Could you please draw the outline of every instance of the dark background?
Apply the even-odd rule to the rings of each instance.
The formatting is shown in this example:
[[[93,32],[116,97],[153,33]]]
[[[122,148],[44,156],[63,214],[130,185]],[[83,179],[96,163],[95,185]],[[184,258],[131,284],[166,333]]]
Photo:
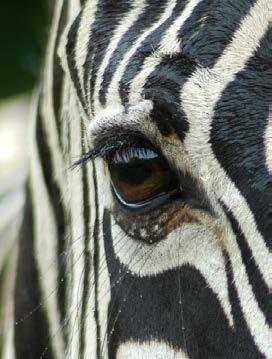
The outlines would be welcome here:
[[[49,29],[49,18],[51,13],[50,4],[43,0],[30,0],[26,1],[18,0],[2,0],[0,12],[0,99],[6,98],[12,96],[31,90],[39,77]]]

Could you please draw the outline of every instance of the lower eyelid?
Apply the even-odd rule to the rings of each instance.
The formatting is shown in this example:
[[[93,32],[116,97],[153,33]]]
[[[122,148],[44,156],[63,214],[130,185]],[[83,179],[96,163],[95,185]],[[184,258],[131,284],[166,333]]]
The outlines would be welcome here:
[[[172,192],[165,194],[159,195],[151,200],[141,203],[137,204],[132,204],[125,202],[119,194],[115,191],[114,187],[111,187],[112,192],[113,196],[117,202],[117,203],[121,210],[126,211],[124,212],[143,214],[149,213],[154,210],[160,208],[161,206],[166,204],[178,198],[178,190],[173,190]]]

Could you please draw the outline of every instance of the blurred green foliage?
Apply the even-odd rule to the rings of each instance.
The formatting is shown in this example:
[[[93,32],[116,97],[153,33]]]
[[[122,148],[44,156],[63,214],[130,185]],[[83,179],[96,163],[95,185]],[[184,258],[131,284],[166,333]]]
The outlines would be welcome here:
[[[48,28],[48,21],[49,13],[47,3],[43,0],[29,0],[25,2],[21,0],[2,0],[0,9],[0,98],[6,97],[30,90],[38,79],[41,65],[43,61],[43,55],[46,43]]]

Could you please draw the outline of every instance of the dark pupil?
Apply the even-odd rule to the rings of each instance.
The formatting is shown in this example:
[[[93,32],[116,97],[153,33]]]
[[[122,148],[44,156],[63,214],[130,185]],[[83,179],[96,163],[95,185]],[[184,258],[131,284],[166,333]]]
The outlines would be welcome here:
[[[171,189],[171,173],[165,161],[156,153],[150,149],[146,148],[137,148],[133,147],[120,150],[115,155],[110,165],[111,181],[116,193],[124,200],[129,203],[138,203],[147,201],[162,193],[167,192]]]
[[[148,177],[152,176],[152,165],[149,160],[143,161],[145,160],[141,161],[134,161],[133,160],[131,164],[123,165],[119,165],[118,168],[118,172],[119,180],[125,183],[132,185],[138,185],[144,182]]]

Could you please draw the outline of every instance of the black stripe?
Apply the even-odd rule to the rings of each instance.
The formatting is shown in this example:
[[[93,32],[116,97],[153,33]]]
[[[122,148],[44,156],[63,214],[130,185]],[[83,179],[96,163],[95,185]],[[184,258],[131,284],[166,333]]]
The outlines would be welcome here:
[[[149,35],[146,38],[136,52],[132,57],[127,65],[126,70],[120,82],[120,95],[123,105],[126,105],[128,102],[128,96],[130,84],[134,77],[140,72],[146,58],[150,55],[154,53],[154,50],[157,50],[160,43],[165,32],[177,18],[182,12],[188,1],[189,0],[183,0],[177,2],[176,6],[174,7],[172,15],[162,24],[154,31]]]
[[[203,0],[196,6],[191,15],[186,21],[180,30],[178,36],[181,41],[181,51],[189,56],[205,67],[212,67],[218,58],[222,53],[226,47],[232,40],[234,34],[247,14],[248,14],[251,8],[256,2],[256,0],[236,1],[238,0]]]
[[[95,23],[92,25],[90,38],[88,44],[88,50],[84,68],[85,68],[84,75],[84,87],[87,94],[87,83],[90,77],[90,92],[91,108],[93,112],[94,93],[93,92],[99,67],[104,57],[107,48],[112,38],[113,32],[120,22],[130,9],[132,2],[128,0],[123,1],[109,0],[100,0],[98,4],[95,16]]]
[[[224,203],[220,202],[223,208],[226,215],[232,226],[233,231],[236,237],[238,245],[240,249],[243,263],[244,263],[249,281],[250,284],[253,290],[254,294],[259,306],[263,313],[269,326],[272,326],[272,293],[270,293],[269,289],[263,278],[261,273],[249,247],[245,237],[242,232],[240,227],[233,214],[226,206]]]
[[[180,106],[180,93],[184,84],[186,81],[196,68],[196,64],[194,60],[186,57],[182,54],[175,54],[177,55],[165,56],[160,63],[148,77],[146,81],[142,95],[146,99],[151,99],[153,102],[153,109],[150,117],[157,123],[159,130],[162,124],[162,128],[165,135],[170,134],[174,131],[183,142],[185,136],[189,129],[189,125],[185,114]],[[168,129],[165,133],[165,121],[172,130]]]
[[[80,358],[84,359],[85,347],[85,333],[87,312],[88,308],[89,310],[91,309],[87,307],[90,289],[90,281],[91,259],[91,254],[89,250],[89,244],[91,236],[90,225],[90,208],[91,204],[89,201],[89,183],[87,174],[87,170],[86,166],[82,166],[82,171],[83,179],[82,177],[83,185],[83,196],[84,210],[83,214],[85,230],[84,233],[84,280],[83,285],[82,308],[81,316],[80,339]],[[82,130],[84,129],[83,122],[82,124]]]
[[[53,102],[53,106],[55,117],[58,133],[59,143],[61,144],[61,114],[60,108],[62,96],[62,88],[63,84],[64,72],[61,66],[59,57],[57,53],[60,40],[63,30],[66,24],[67,19],[68,5],[68,1],[64,1],[62,7],[57,31],[57,35],[55,45],[53,59],[54,63],[52,71],[53,71],[53,87],[52,92]]]
[[[95,220],[93,236],[94,244],[94,254],[93,258],[94,264],[93,262],[94,268],[94,276],[95,298],[95,308],[94,315],[96,323],[96,335],[97,333],[96,342],[97,347],[96,352],[97,358],[101,358],[101,330],[99,320],[99,271],[100,265],[99,261],[100,257],[99,242],[99,211],[98,192],[97,175],[95,165],[93,161],[93,172],[95,200]]]
[[[82,91],[79,78],[78,70],[76,64],[76,57],[75,59],[76,54],[77,38],[79,28],[82,17],[82,11],[81,11],[78,16],[77,16],[70,29],[68,34],[66,46],[66,53],[68,66],[70,73],[71,78],[73,82],[78,97],[82,105],[82,106],[86,113],[87,113],[86,105]]]
[[[55,284],[58,285],[57,295],[58,293],[58,305],[62,322],[65,323],[65,319],[67,314],[66,307],[66,267],[65,269],[66,258],[64,254],[66,250],[66,227],[69,219],[67,217],[61,199],[61,192],[55,180],[52,161],[52,154],[46,140],[47,139],[47,135],[43,127],[42,118],[38,116],[36,131],[36,138],[44,179],[50,199],[50,202],[52,206],[54,217],[57,227],[57,235],[58,241],[57,245],[58,255],[58,283]],[[65,327],[63,330],[64,339],[67,340]]]
[[[272,27],[270,27],[254,54],[242,71],[237,74],[235,80],[230,83],[224,91],[215,107],[210,138],[213,151],[217,159],[246,201],[255,219],[258,230],[262,235],[268,248],[272,249],[272,179],[266,166],[266,161],[264,141],[269,111],[269,107],[272,103],[272,69],[271,65],[272,51]]]
[[[165,7],[166,3],[158,4],[158,2],[153,0],[148,0],[143,11],[136,22],[132,25],[122,37],[116,49],[113,53],[108,65],[104,72],[103,79],[100,90],[99,95],[100,102],[104,105],[106,100],[106,95],[109,85],[116,70],[120,63],[123,59],[127,51],[132,47],[136,40],[138,38],[160,18],[161,14]],[[152,13],[152,17],[150,16]]]
[[[15,346],[16,358],[21,359],[29,358],[30,359],[38,359],[44,351],[44,358],[54,358],[51,346],[49,326],[43,308],[40,304],[42,301],[41,291],[39,285],[39,276],[35,257],[34,242],[33,205],[29,186],[27,186],[26,192],[26,200],[23,220],[19,238],[19,255],[17,265],[17,273],[15,289],[15,319],[17,326],[15,323]]]

